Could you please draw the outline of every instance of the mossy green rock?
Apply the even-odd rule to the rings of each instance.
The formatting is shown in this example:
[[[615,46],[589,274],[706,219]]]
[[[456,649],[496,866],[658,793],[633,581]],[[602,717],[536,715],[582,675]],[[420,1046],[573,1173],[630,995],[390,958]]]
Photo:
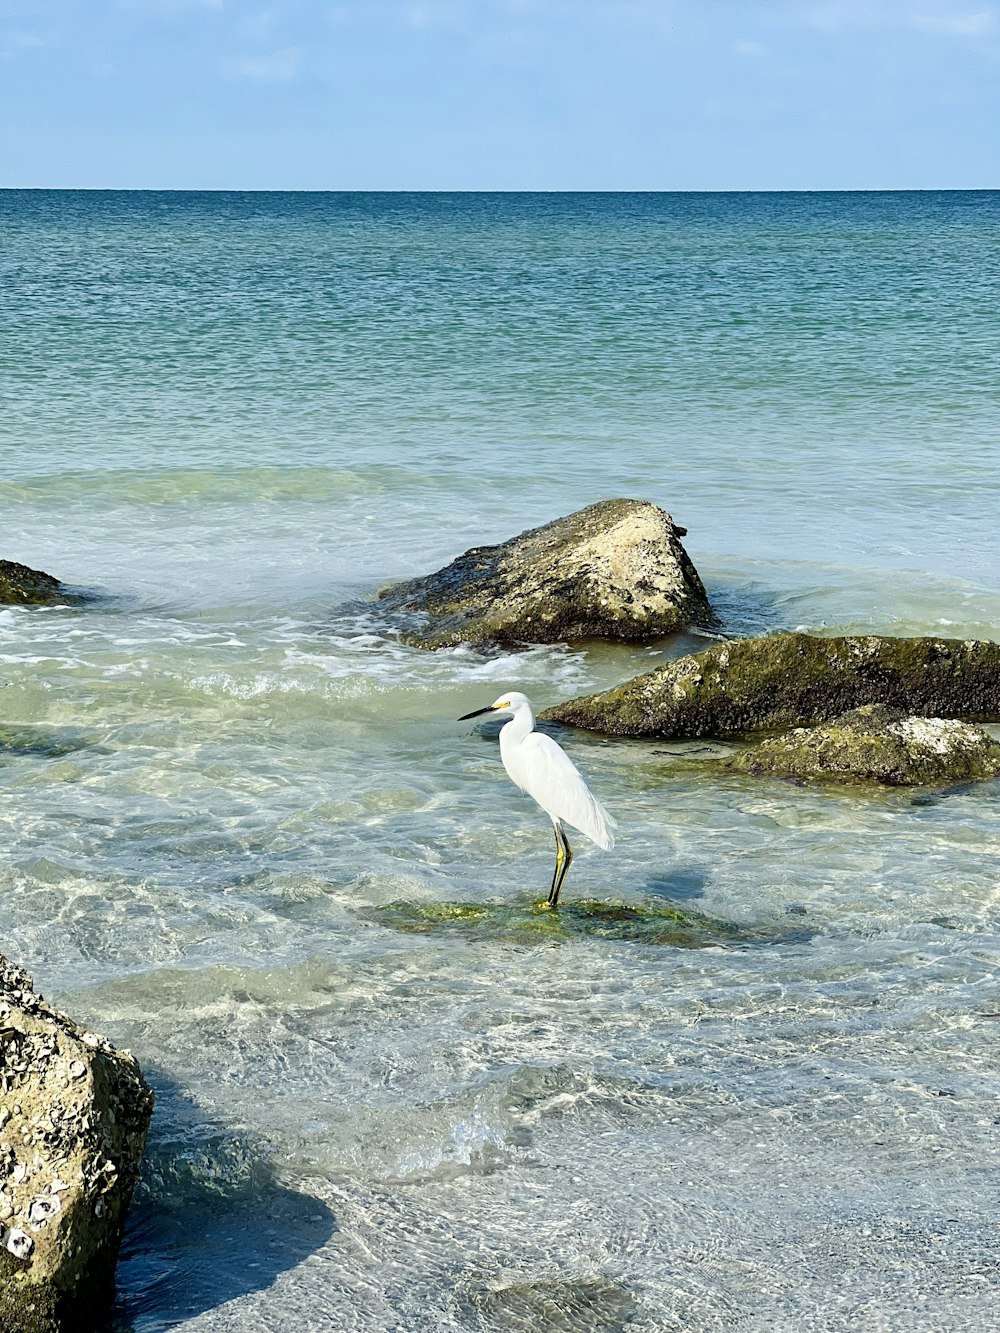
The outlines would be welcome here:
[[[812,781],[872,782],[890,786],[937,785],[993,778],[1000,774],[1000,745],[981,729],[959,720],[911,716],[883,705],[868,705],[815,728],[797,728],[784,735],[764,740],[720,761],[724,768],[757,776],[780,776]]]
[[[649,502],[622,499],[602,501],[495,546],[472,548],[439,572],[380,591],[381,609],[396,615],[403,639],[418,646],[434,649],[462,644],[477,646],[547,643],[591,638],[642,641],[669,633],[688,623],[711,623],[713,616],[703,585],[680,540],[686,530],[675,525],[670,515]]]
[[[520,944],[568,942],[572,938],[588,937],[632,943],[696,949],[727,944],[737,946],[764,944],[801,936],[801,931],[769,926],[745,926],[673,904],[635,906],[619,902],[574,899],[553,910],[545,902],[481,903],[397,901],[370,909],[369,914],[376,921],[406,934],[453,933],[479,940],[485,939]]]
[[[546,710],[541,717],[618,736],[690,738],[729,737],[820,723],[867,704],[886,704],[915,716],[1000,722],[1000,645],[993,642],[875,636],[818,637],[799,632],[717,644],[703,653],[680,658],[607,692],[577,699]]]
[[[485,1333],[581,1333],[624,1333],[641,1312],[638,1300],[625,1288],[604,1277],[542,1278],[534,1281],[474,1285],[466,1282],[457,1291],[457,1304],[469,1327]]]
[[[48,574],[11,561],[0,560],[0,604],[35,605],[50,605],[63,604],[67,599],[60,581]]]
[[[80,1027],[36,995],[29,976],[0,956],[0,1329],[5,1333],[85,1333],[104,1319],[113,1301],[115,1269],[126,1212],[137,1177],[152,1109],[152,1095],[130,1053],[116,1050],[107,1040]]]

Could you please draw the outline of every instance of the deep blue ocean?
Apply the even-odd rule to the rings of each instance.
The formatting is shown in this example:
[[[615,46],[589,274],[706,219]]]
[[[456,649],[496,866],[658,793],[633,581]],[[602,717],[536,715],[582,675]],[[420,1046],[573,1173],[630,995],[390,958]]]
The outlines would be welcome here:
[[[123,1254],[114,1333],[310,1333],[314,1330],[701,1333],[993,1333],[1000,1276],[996,1197],[1000,784],[918,793],[819,790],[712,773],[687,746],[560,736],[621,827],[613,854],[580,845],[563,900],[621,903],[642,915],[674,902],[743,927],[755,942],[692,949],[612,930],[584,910],[537,936],[511,922],[547,893],[552,849],[547,818],[505,780],[493,732],[454,719],[511,688],[543,705],[616,682],[711,641],[694,633],[644,646],[561,645],[496,656],[406,648],[378,620],[376,589],[605,497],[651,499],[678,521],[727,635],[784,629],[1000,638],[1000,192],[773,194],[340,194],[0,191],[0,557],[43,568],[90,597],[72,608],[0,609],[0,950],[30,969],[44,995],[137,1055],[159,1099]],[[450,903],[484,910],[447,925]]]

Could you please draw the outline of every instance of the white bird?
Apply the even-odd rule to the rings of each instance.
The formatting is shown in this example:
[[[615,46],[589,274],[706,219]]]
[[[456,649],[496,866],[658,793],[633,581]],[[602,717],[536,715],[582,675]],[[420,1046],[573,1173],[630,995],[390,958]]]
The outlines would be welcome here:
[[[563,825],[568,824],[581,832],[603,850],[613,848],[616,822],[589,790],[582,775],[562,748],[548,736],[534,730],[535,721],[531,703],[523,693],[510,692],[500,696],[493,704],[464,715],[458,720],[463,721],[491,712],[513,714],[502,728],[499,736],[501,757],[507,773],[516,786],[532,797],[549,816],[553,824],[556,842],[556,862],[547,905],[554,909],[573,856]]]

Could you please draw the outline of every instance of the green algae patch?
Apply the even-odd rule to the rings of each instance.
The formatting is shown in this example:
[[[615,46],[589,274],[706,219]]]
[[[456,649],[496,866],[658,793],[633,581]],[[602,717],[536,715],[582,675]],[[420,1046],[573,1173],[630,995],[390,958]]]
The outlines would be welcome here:
[[[1000,645],[989,641],[962,641],[928,637],[906,639],[883,636],[821,637],[800,632],[717,644],[702,653],[680,658],[611,690],[575,699],[545,711],[540,717],[616,736],[685,738],[732,737],[824,723],[864,705],[883,704],[923,718],[959,718],[981,722],[1000,722]]]
[[[0,1328],[6,1333],[66,1333],[67,1329],[75,1327],[82,1330],[83,1325],[70,1323],[73,1308],[45,1286],[24,1281],[16,1271],[16,1261],[0,1250]]]
[[[552,911],[545,902],[495,903],[423,902],[398,901],[370,909],[366,915],[384,925],[407,934],[452,933],[471,939],[489,939],[512,943],[567,942],[572,939],[588,937],[649,945],[661,945],[695,949],[727,944],[735,946],[768,942],[789,937],[789,932],[741,925],[673,904],[641,907],[614,901],[570,900]]]
[[[558,908],[558,914],[568,916],[568,934],[589,935],[599,938],[654,945],[667,945],[685,948],[700,948],[730,942],[738,942],[746,936],[743,928],[733,923],[669,903],[653,907],[637,907],[621,903],[586,900],[576,900]]]
[[[979,728],[954,719],[913,717],[878,704],[854,710],[829,724],[810,728],[797,728],[782,736],[766,739],[718,762],[722,768],[754,776],[776,776],[812,782],[869,783],[887,786],[947,785],[996,778],[1000,773],[1000,745]]]
[[[419,934],[446,932],[478,938],[490,938],[507,942],[528,943],[539,940],[564,938],[567,933],[560,919],[561,912],[552,912],[545,903],[510,905],[483,903],[397,901],[368,910],[364,915],[401,932]]]

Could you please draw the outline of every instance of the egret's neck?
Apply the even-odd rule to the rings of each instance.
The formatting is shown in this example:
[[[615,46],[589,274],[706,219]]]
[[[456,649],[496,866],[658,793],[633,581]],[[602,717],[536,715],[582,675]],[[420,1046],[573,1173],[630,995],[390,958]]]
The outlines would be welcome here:
[[[500,735],[502,740],[508,744],[521,741],[534,729],[535,721],[531,706],[525,703],[517,706],[513,711],[511,719],[502,727]]]

